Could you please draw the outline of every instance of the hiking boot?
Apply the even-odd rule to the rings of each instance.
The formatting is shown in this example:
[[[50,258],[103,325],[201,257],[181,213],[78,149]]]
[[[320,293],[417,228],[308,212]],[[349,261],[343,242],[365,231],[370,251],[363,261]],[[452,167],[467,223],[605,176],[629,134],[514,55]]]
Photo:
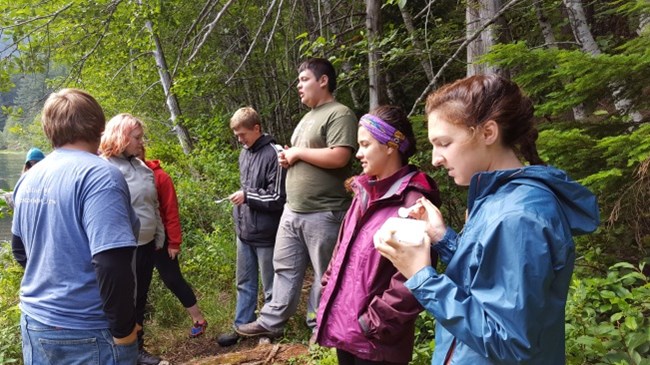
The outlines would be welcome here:
[[[198,323],[200,322],[195,322],[190,330],[189,338],[195,338],[200,336],[205,333],[208,324],[206,320],[202,321],[204,322]]]
[[[269,330],[265,328],[256,321],[242,325],[236,327],[235,330],[238,334],[245,337],[249,337],[264,336],[271,338],[276,338],[282,335],[282,331],[275,331]]]
[[[151,354],[148,352],[143,348],[142,347],[139,351],[138,355],[137,364],[140,365],[157,365],[161,362],[161,358]]]
[[[238,342],[240,336],[235,332],[230,333],[223,334],[219,336],[218,335],[217,342],[221,347],[226,347],[234,345]]]

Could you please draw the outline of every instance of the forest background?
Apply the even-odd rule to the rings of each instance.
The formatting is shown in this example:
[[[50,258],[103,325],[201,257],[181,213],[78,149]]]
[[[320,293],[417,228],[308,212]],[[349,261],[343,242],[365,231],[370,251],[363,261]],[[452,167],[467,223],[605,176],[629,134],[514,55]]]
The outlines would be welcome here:
[[[361,115],[380,103],[398,104],[410,113],[418,138],[419,152],[412,161],[433,176],[441,187],[444,213],[453,227],[460,228],[464,220],[465,190],[454,185],[444,172],[431,167],[422,104],[427,94],[444,83],[475,73],[494,72],[515,79],[535,102],[541,155],[548,163],[563,169],[598,195],[602,222],[596,234],[576,238],[578,256],[567,307],[567,363],[572,364],[650,364],[650,291],[648,257],[650,242],[650,108],[650,3],[646,0],[318,0],[169,0],[161,1],[139,0],[86,1],[64,0],[0,0],[0,131],[0,149],[25,151],[33,145],[51,151],[41,130],[39,112],[48,93],[66,86],[87,89],[101,104],[108,118],[120,112],[129,112],[146,121],[149,157],[159,159],[175,181],[179,198],[184,234],[182,269],[199,296],[199,303],[206,313],[212,336],[229,329],[234,310],[235,247],[230,207],[212,202],[238,189],[237,144],[227,124],[236,108],[250,104],[261,113],[265,130],[286,145],[297,122],[306,111],[296,92],[297,65],[309,56],[327,57],[339,71],[337,99]],[[23,271],[15,264],[5,242],[0,254],[0,363],[21,362],[17,289]],[[153,346],[163,355],[179,344],[189,324],[183,308],[157,280],[152,287],[150,318]],[[433,318],[424,313],[419,318],[413,364],[428,364],[433,347]],[[309,336],[301,317],[291,321],[284,341],[306,343]],[[334,363],[334,354],[326,349],[313,348],[304,362]],[[0,214],[11,214],[2,205]]]

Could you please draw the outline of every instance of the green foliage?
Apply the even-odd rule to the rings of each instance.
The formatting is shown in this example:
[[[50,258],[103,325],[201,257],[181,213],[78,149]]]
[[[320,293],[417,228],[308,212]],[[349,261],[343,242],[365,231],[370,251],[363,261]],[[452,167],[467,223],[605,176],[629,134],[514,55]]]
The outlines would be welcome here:
[[[583,129],[575,128],[567,130],[562,130],[554,128],[550,128],[540,132],[538,146],[540,153],[540,157],[553,165],[563,169],[569,173],[572,178],[579,179],[583,178],[599,171],[600,167],[603,166],[604,159],[593,152],[597,142],[595,138],[585,133]]]
[[[338,359],[336,353],[336,349],[332,348],[322,347],[316,344],[310,346],[309,351],[310,358],[313,363],[321,365],[338,365]]]
[[[609,222],[591,236],[576,238],[577,251],[583,264],[606,267],[622,259],[637,260],[647,254],[649,233],[643,217],[648,214],[638,207],[644,206],[649,193],[644,176],[636,173],[644,161],[650,158],[650,125],[643,124],[633,129],[626,123],[613,123],[600,122],[596,123],[543,123],[537,144],[541,157],[547,162],[568,172],[569,176],[580,181],[597,195],[601,213],[601,220]]]
[[[618,166],[628,168],[637,165],[647,159],[650,154],[650,124],[644,124],[630,133],[603,138],[598,144],[598,148],[602,150],[608,166]]]
[[[574,278],[567,303],[566,318],[566,342],[567,364],[650,364],[650,301],[650,282],[644,271],[647,260],[637,267],[624,262],[613,265],[608,271],[606,277]]]
[[[576,49],[541,48],[522,40],[508,44],[500,44],[493,47],[490,53],[483,57],[483,61],[515,71],[513,77],[537,102],[536,111],[538,116],[558,117],[578,104],[585,104],[594,114],[613,113],[613,108],[611,100],[613,90],[619,90],[619,97],[631,99],[637,108],[648,108],[648,103],[643,92],[650,78],[650,32],[646,32],[635,38],[629,39],[619,46],[607,49],[610,53],[602,53],[595,56]],[[602,107],[604,99],[609,99],[606,113]]]
[[[131,112],[146,121],[150,158],[159,158],[177,186],[184,234],[182,270],[199,295],[199,302],[214,328],[229,328],[234,306],[234,235],[230,206],[212,202],[238,189],[237,146],[228,127],[228,118],[237,107],[250,104],[261,112],[265,129],[286,143],[296,122],[304,111],[295,92],[296,66],[307,56],[324,56],[333,62],[339,72],[337,99],[363,114],[367,109],[367,43],[363,2],[328,9],[319,2],[276,2],[269,18],[263,19],[269,8],[251,0],[234,1],[214,28],[210,25],[223,5],[214,3],[210,11],[202,2],[175,1],[155,2],[78,2],[25,0],[17,1],[0,0],[2,40],[7,56],[0,60],[0,85],[2,110],[0,148],[47,147],[37,116],[47,92],[63,87],[84,87],[99,100],[108,118],[119,112]],[[600,268],[624,259],[634,261],[647,254],[650,236],[643,223],[648,221],[648,181],[643,168],[650,155],[649,127],[646,123],[631,127],[613,108],[612,85],[622,86],[622,96],[629,97],[637,109],[647,115],[650,74],[650,32],[635,34],[640,20],[650,9],[647,0],[616,0],[590,3],[590,24],[603,54],[594,56],[583,53],[567,30],[568,22],[560,0],[539,2],[552,24],[558,45],[543,45],[532,6],[514,7],[504,14],[512,42],[497,45],[483,60],[505,68],[536,102],[536,115],[545,121],[537,144],[544,159],[567,171],[597,194],[604,223],[596,234],[576,238],[579,266]],[[382,35],[375,45],[381,54],[380,67],[392,94],[392,102],[409,110],[429,81],[424,75],[422,61],[436,69],[446,63],[465,35],[465,2],[444,1],[428,2],[385,0],[382,7]],[[419,117],[413,118],[420,151],[411,160],[436,179],[443,199],[442,211],[451,226],[459,230],[464,223],[465,190],[456,186],[443,169],[432,168],[425,122]],[[174,134],[154,58],[152,38],[143,25],[150,20],[165,53],[182,116],[196,148],[187,156],[183,153]],[[176,328],[186,336],[183,308],[157,280],[152,287],[150,320],[159,335]],[[17,322],[15,309],[1,309],[0,362],[17,357],[16,340],[10,338]],[[419,318],[414,363],[426,363],[433,349],[433,319],[424,314]],[[15,304],[18,272],[2,272],[1,298]],[[440,76],[439,84],[464,76],[466,64],[455,59]],[[582,103],[589,113],[586,122],[565,123],[573,107]],[[304,338],[304,320],[291,321],[289,334]],[[588,272],[579,272],[581,286],[596,287]],[[410,12],[416,30],[406,29],[401,11]],[[331,350],[319,352],[324,364],[333,359]],[[620,320],[622,328],[633,323],[626,313]],[[595,359],[595,344],[584,351]],[[642,345],[627,347],[643,354]],[[573,348],[579,337],[569,337]]]
[[[411,365],[430,365],[433,352],[435,348],[435,318],[429,313],[425,311],[420,313],[416,322],[415,343]]]
[[[23,270],[12,257],[10,244],[7,242],[0,241],[0,364],[22,362],[22,354],[19,323],[20,311],[18,307],[18,291],[23,274]]]
[[[231,210],[232,206],[228,203],[214,204],[215,198],[225,196],[236,190],[239,185],[239,174],[237,168],[237,150],[212,151],[199,144],[190,156],[185,156],[179,150],[179,145],[163,143],[151,143],[147,151],[148,159],[161,159],[163,168],[172,177],[177,193],[183,231],[183,241],[180,258],[181,269],[186,280],[192,286],[197,297],[199,306],[216,332],[227,331],[231,326],[234,313],[235,295],[235,271],[236,255],[235,236]],[[178,299],[156,278],[150,290],[149,322],[155,336],[161,336],[171,330],[185,336],[189,323],[189,319]],[[161,347],[159,351],[166,351],[164,338],[160,338]]]

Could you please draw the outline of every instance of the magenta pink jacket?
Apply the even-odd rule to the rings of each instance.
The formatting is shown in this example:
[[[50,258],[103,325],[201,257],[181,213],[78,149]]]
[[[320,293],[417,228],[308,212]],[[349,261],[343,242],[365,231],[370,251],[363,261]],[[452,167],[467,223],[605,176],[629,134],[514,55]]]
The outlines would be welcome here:
[[[409,164],[390,177],[379,181],[370,180],[366,175],[357,176],[352,185],[355,196],[343,222],[333,257],[323,278],[323,289],[317,316],[316,340],[320,345],[340,349],[366,360],[408,363],[411,359],[413,349],[415,320],[423,308],[404,285],[405,277],[398,272],[389,260],[382,257],[373,246],[373,236],[387,218],[397,216],[398,207],[411,205],[423,195],[439,206],[440,200],[436,183],[429,177]]]

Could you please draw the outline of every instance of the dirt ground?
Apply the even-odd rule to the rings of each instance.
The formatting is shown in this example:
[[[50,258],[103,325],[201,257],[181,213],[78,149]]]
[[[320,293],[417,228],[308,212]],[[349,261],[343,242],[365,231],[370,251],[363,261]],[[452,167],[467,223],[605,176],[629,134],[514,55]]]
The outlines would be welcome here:
[[[290,334],[286,337],[271,341],[267,338],[243,338],[235,345],[227,347],[221,347],[215,339],[220,333],[213,333],[214,329],[209,329],[204,336],[191,339],[186,337],[180,338],[171,333],[169,335],[173,340],[174,346],[165,348],[163,359],[170,365],[271,365],[275,364],[280,365],[285,364],[298,365],[309,364],[310,360],[308,346],[301,343],[289,343],[288,341],[295,333]],[[301,300],[297,312],[290,321],[289,328],[292,321],[303,322],[306,312],[306,304],[313,279],[313,272],[309,269],[306,274],[301,293]],[[294,322],[293,326],[297,326]]]
[[[221,347],[217,344],[216,339],[209,336],[204,336],[196,339],[187,339],[183,342],[176,344],[175,348],[165,353],[164,358],[170,365],[253,365],[289,364],[307,364],[309,359],[307,346],[302,344],[280,343],[272,343],[266,339],[253,338],[240,340],[238,344],[230,347]]]

